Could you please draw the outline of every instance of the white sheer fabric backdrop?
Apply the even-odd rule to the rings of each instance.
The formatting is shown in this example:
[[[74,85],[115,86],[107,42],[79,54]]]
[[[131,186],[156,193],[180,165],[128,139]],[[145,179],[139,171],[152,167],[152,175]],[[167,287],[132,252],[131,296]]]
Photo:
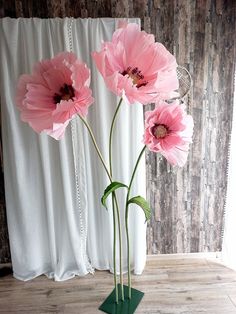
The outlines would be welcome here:
[[[236,180],[236,162],[235,164],[236,158],[236,84],[235,86],[236,79],[236,75],[235,73],[234,88],[234,108],[232,128],[230,153],[229,164],[228,182],[227,193],[225,217],[225,224],[223,242],[222,254],[223,262],[228,266],[236,270],[236,247],[235,243],[236,235],[236,198],[235,194]]]
[[[0,78],[1,92],[5,186],[8,222],[13,269],[15,277],[22,280],[29,280],[43,273],[56,280],[65,280],[76,275],[84,275],[91,271],[93,267],[97,269],[112,269],[112,210],[107,211],[100,205],[100,197],[108,182],[106,175],[96,155],[87,131],[78,119],[74,120],[71,127],[68,127],[64,138],[59,142],[43,134],[38,135],[26,124],[20,121],[19,113],[14,104],[14,98],[17,80],[21,74],[31,72],[33,64],[39,60],[52,57],[59,52],[69,49],[68,28],[72,19],[37,19],[15,19],[5,18],[0,20],[1,58]],[[108,133],[111,121],[118,99],[108,91],[91,58],[91,51],[98,50],[101,46],[101,42],[111,39],[113,33],[117,26],[117,20],[109,18],[107,19],[74,19],[72,25],[73,51],[92,69],[92,86],[95,103],[90,107],[88,118],[103,153],[107,156]],[[136,104],[129,106],[124,103],[118,117],[115,131],[113,151],[114,155],[114,178],[127,183],[142,145],[143,121],[142,105]],[[130,210],[130,227],[132,252],[131,257],[132,267],[137,275],[142,272],[146,259],[146,228],[144,215],[140,209],[134,208]],[[143,157],[132,191],[133,195],[145,195],[145,162]],[[78,171],[78,191],[76,189],[74,160]],[[127,268],[126,259],[126,246],[124,241],[124,272]],[[119,195],[120,200],[124,202],[124,197]],[[138,19],[131,20],[138,23]]]

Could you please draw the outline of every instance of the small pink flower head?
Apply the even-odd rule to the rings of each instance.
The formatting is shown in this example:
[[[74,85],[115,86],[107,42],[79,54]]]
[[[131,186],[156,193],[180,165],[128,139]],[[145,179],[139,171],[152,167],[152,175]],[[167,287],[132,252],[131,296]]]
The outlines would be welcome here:
[[[160,153],[173,165],[183,166],[186,162],[189,148],[189,143],[193,142],[192,141],[193,127],[193,121],[192,116],[186,114],[185,110],[185,106],[176,101],[171,104],[161,101],[153,111],[146,112],[145,119],[145,125],[144,142],[151,151],[158,152]]]
[[[44,60],[35,64],[32,75],[22,75],[18,82],[16,97],[16,104],[21,112],[21,117],[22,121],[26,122],[37,132],[45,131],[49,135],[58,140],[62,137],[69,122],[75,114],[79,113],[80,115],[85,116],[89,106],[93,101],[91,89],[89,88],[90,80],[90,71],[83,62],[76,58],[75,53],[63,52],[49,60]]]
[[[130,103],[137,101],[143,104],[157,101],[159,99],[169,99],[177,95],[175,91],[179,87],[176,69],[177,65],[175,57],[160,43],[155,42],[154,36],[139,30],[138,24],[134,24],[121,23],[119,29],[114,32],[111,42],[104,42],[100,52],[94,52],[93,57],[97,67],[104,79],[108,88],[118,96],[124,97]]]

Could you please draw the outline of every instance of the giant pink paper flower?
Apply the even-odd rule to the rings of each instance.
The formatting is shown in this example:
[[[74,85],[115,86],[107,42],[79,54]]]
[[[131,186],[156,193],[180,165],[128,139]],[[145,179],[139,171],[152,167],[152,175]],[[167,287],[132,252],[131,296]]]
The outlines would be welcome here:
[[[93,57],[97,67],[104,79],[108,88],[118,96],[122,96],[130,103],[137,101],[143,104],[153,102],[158,99],[169,99],[176,95],[175,89],[178,89],[178,81],[176,69],[177,65],[175,57],[160,43],[155,42],[154,36],[143,31],[140,32],[138,24],[125,24],[123,23],[119,29],[114,32],[111,42],[104,42],[100,52],[94,52]]]
[[[192,140],[193,126],[193,121],[192,116],[186,114],[185,110],[185,106],[176,101],[176,102],[169,104],[165,102],[160,102],[157,106],[153,111],[146,112],[145,119],[146,117],[145,124],[144,142],[148,147],[152,151],[161,153],[169,162],[173,165],[183,166],[186,162],[189,148],[189,144]]]
[[[90,71],[84,63],[76,58],[75,53],[63,52],[49,60],[44,60],[36,64],[34,67],[32,75],[22,75],[19,80],[17,88],[16,103],[21,112],[21,119],[26,122],[37,132],[45,131],[49,135],[56,139],[60,139],[63,135],[68,124],[74,115],[78,113],[84,117],[87,113],[88,107],[93,101],[91,89],[89,88],[90,80]]]

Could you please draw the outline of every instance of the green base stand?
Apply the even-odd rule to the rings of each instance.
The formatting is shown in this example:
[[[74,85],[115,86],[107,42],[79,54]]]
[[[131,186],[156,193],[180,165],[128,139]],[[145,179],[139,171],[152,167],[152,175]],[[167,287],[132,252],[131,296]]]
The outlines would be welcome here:
[[[109,314],[133,314],[141,301],[144,295],[144,293],[138,290],[132,288],[131,291],[131,299],[128,298],[128,286],[124,286],[124,293],[125,299],[123,302],[120,298],[118,305],[115,300],[115,288],[102,304],[98,309],[102,311]],[[121,287],[119,283],[118,285],[119,297],[121,294]]]

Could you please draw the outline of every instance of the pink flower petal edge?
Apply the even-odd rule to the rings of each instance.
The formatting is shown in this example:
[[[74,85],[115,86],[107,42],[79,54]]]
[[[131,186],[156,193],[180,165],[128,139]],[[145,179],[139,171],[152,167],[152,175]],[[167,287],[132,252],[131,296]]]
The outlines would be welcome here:
[[[92,92],[89,87],[90,81],[90,71],[84,62],[78,59],[74,53],[68,52],[63,52],[48,60],[43,60],[34,65],[32,75],[25,74],[20,77],[18,82],[16,96],[16,104],[21,113],[21,117],[22,121],[26,122],[38,133],[44,131],[52,137],[58,140],[62,138],[69,122],[77,113],[84,117],[87,114],[88,108],[93,102]]]
[[[107,42],[103,43],[101,51],[92,53],[93,58],[98,69],[102,75],[108,88],[115,94],[121,97],[124,95],[129,103],[139,102],[145,104],[163,99],[169,99],[176,96],[179,85],[176,68],[177,68],[176,58],[160,43],[155,42],[154,36],[145,32],[140,30],[138,25],[133,23],[128,24],[122,20],[119,24],[120,28],[114,32],[111,42]]]
[[[163,101],[159,102],[154,110],[146,112],[145,117],[145,122],[144,143],[151,151],[160,153],[173,165],[183,166],[186,163],[189,149],[189,145],[192,141],[193,129],[193,121],[192,116],[188,115],[185,110],[185,106],[177,101],[170,104]]]

